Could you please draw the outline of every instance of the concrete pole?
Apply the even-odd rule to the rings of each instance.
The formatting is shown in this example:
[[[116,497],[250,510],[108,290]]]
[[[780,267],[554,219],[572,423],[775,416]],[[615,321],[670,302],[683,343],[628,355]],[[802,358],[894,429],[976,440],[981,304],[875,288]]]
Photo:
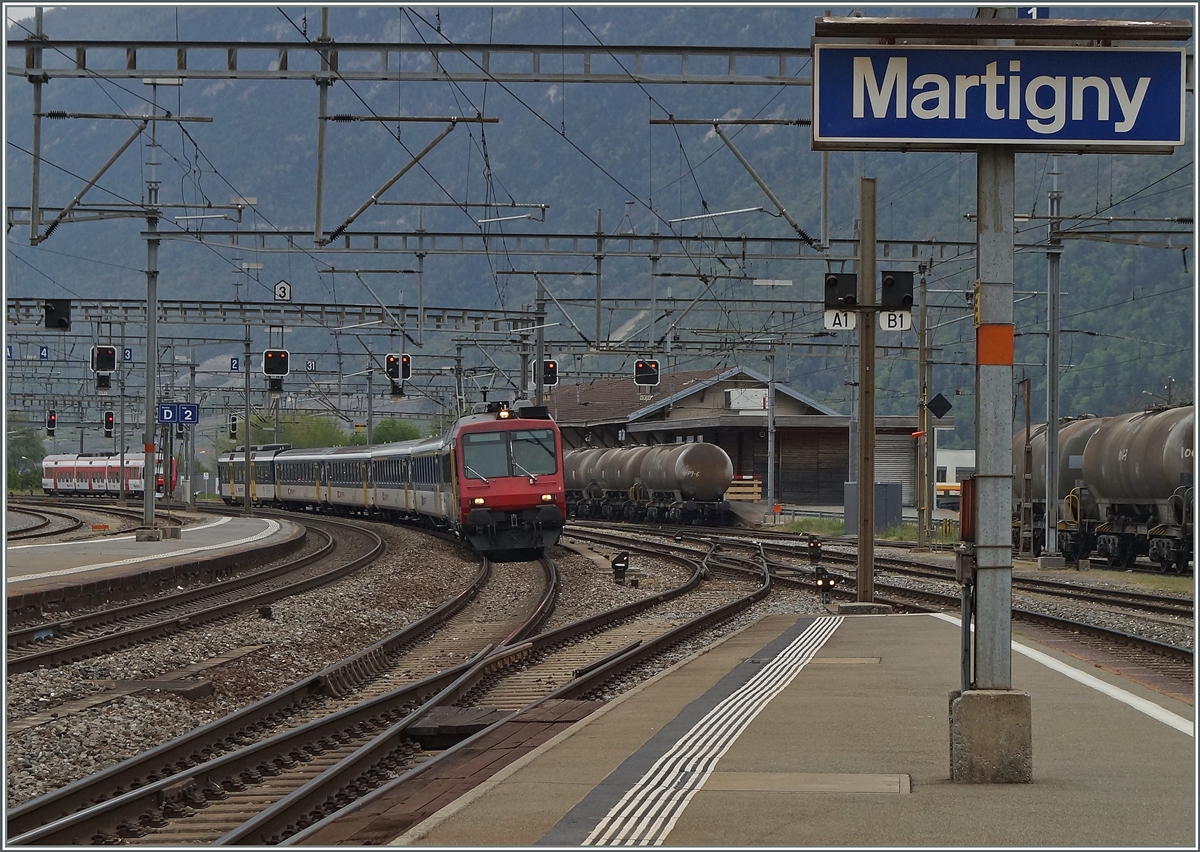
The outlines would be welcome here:
[[[1048,263],[1048,318],[1047,367],[1047,439],[1046,446],[1045,555],[1058,555],[1057,538],[1059,479],[1059,333],[1060,262],[1062,250],[1061,225],[1059,220],[1061,193],[1058,187],[1058,156],[1053,156],[1053,183],[1049,198],[1049,236],[1047,253]]]
[[[196,433],[199,427],[199,423],[193,423],[186,433],[185,458],[185,465],[187,472],[188,483],[187,490],[187,504],[190,509],[195,509],[195,489],[194,485],[195,447]],[[194,404],[196,400],[195,384],[196,372],[195,350],[193,346],[190,353],[189,362],[189,382],[188,401]]]
[[[876,315],[873,309],[876,303],[876,182],[874,178],[860,178],[861,233],[859,243],[859,258],[858,301],[860,307],[872,308],[859,313],[860,343],[858,381],[859,400],[858,411],[859,432],[858,451],[858,531],[857,602],[869,603],[874,601],[874,581],[873,572],[874,540],[875,418],[875,329]]]
[[[323,48],[320,52],[320,68],[321,72],[316,81],[319,97],[317,135],[317,152],[314,223],[314,244],[322,245],[322,218],[325,148],[327,104],[329,87],[333,84],[329,74],[329,52]],[[317,39],[318,43],[324,45],[331,41],[329,37],[329,8],[321,8],[321,36]]]
[[[768,436],[767,463],[767,506],[773,522],[779,521],[774,515],[774,507],[777,498],[776,481],[776,442],[775,419],[775,355],[773,350],[767,357],[769,367],[767,405],[767,430]]]
[[[602,317],[602,263],[604,255],[604,238],[602,224],[602,209],[598,209],[596,224],[596,248],[594,256],[595,264],[595,336],[593,345],[598,351],[601,341]]]
[[[929,498],[932,473],[928,464],[931,426],[928,408],[929,397],[927,337],[927,291],[925,265],[921,263],[918,295],[919,305],[918,354],[918,384],[919,392],[918,415],[918,431],[922,434],[917,443],[918,471],[918,492],[917,496],[918,512],[917,546],[920,550],[928,547],[928,532],[932,525],[933,500]]]
[[[29,244],[36,245],[39,241],[39,233],[41,213],[39,196],[40,188],[41,134],[42,100],[43,75],[39,73],[28,76],[33,87],[32,126],[31,198]],[[39,5],[35,10],[35,32],[32,40],[36,43],[44,40],[43,25],[43,8]],[[41,71],[43,49],[34,47],[30,50],[32,67]]]
[[[121,350],[122,356],[119,362],[120,366],[118,370],[119,380],[119,389],[120,409],[118,414],[119,422],[120,481],[119,502],[123,507],[127,502],[125,465],[126,451],[126,428],[125,413],[126,401],[125,384],[127,369],[124,365],[123,359],[125,344],[125,323],[121,321]]]
[[[1011,689],[1011,604],[1012,554],[1011,544],[1013,379],[1014,184],[1015,156],[1011,149],[983,145],[977,155],[977,290],[975,298],[976,352],[976,577],[975,684],[980,689]]]
[[[534,365],[535,379],[536,377],[534,404],[539,406],[543,404],[544,398],[544,381],[543,368],[546,357],[544,327],[545,329],[545,287],[540,278],[535,278],[537,287],[536,293],[535,312],[537,327],[535,336],[536,358]]]
[[[157,155],[156,132],[157,122],[151,120],[150,176],[147,182],[147,326],[145,423],[143,436],[144,446],[143,490],[144,498],[143,527],[151,528],[155,527],[155,436],[156,406],[157,350],[157,292],[159,240],[156,236],[159,213],[157,209],[159,184],[156,177]],[[158,85],[152,85],[152,116],[157,114],[156,94]]]
[[[370,364],[368,364],[367,378],[367,402],[366,435],[366,445],[373,446],[373,370]],[[276,407],[276,426],[275,441],[279,442],[278,429],[278,404]]]
[[[245,469],[244,474],[244,486],[245,492],[243,514],[248,517],[252,515],[253,470],[251,460],[251,425],[250,421],[251,403],[250,399],[251,345],[250,325],[247,321],[244,327],[244,419],[243,432]]]

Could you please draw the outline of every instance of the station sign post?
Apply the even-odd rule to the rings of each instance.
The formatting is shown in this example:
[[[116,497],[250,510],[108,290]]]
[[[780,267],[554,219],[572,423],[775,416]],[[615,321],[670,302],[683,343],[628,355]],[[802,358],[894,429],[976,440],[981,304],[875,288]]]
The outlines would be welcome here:
[[[962,688],[950,701],[951,780],[981,784],[1032,781],[1032,726],[1029,694],[1011,689],[1011,508],[1014,330],[1015,154],[1019,151],[1066,153],[1169,153],[1186,142],[1186,49],[1182,46],[1194,36],[1191,21],[1125,21],[1016,19],[1014,9],[1004,8],[989,19],[818,18],[814,29],[812,77],[812,144],[813,150],[972,151],[977,162],[975,325],[976,337],[976,455],[974,541],[969,543],[973,585],[963,585]],[[864,207],[859,271],[873,275],[875,263],[873,180],[870,211]],[[873,457],[867,470],[860,463],[859,492],[873,496]],[[874,329],[864,322],[860,364],[866,361]],[[860,526],[859,587],[864,583],[863,534]],[[869,421],[860,405],[859,421],[864,432]],[[999,754],[987,745],[1006,742]]]

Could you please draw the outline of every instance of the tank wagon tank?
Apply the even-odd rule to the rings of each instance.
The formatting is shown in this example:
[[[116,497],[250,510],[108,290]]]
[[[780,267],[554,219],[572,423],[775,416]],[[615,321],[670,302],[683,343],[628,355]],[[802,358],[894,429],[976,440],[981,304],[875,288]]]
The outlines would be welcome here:
[[[1082,481],[1082,453],[1089,440],[1107,418],[1086,415],[1076,418],[1065,418],[1060,421],[1058,436],[1059,447],[1058,462],[1058,500],[1060,504]],[[1040,555],[1045,543],[1046,492],[1047,488],[1046,459],[1047,424],[1043,423],[1030,428],[1030,438],[1032,466],[1029,472],[1034,555]],[[1020,547],[1021,525],[1021,507],[1024,501],[1025,459],[1026,430],[1022,429],[1013,437],[1013,547]],[[1084,493],[1088,505],[1083,508],[1094,516],[1095,504]]]
[[[1192,556],[1193,461],[1194,407],[1187,407],[1150,411],[1109,418],[1088,442],[1083,454],[1083,477],[1086,488],[1095,502],[1098,523],[1092,531],[1095,553],[1117,566],[1130,567],[1137,555],[1146,555],[1153,561],[1182,573]]]
[[[720,525],[731,523],[733,516],[724,494],[733,478],[733,467],[729,456],[718,445],[706,443],[682,443],[619,448],[599,448],[573,451],[564,457],[568,511],[571,517],[693,524]]]
[[[1101,418],[1091,417],[1062,422],[1059,432],[1059,482],[1060,518],[1057,534],[1059,550],[1071,562],[1094,556],[1105,559],[1111,567],[1130,568],[1138,556],[1146,556],[1163,570],[1185,573],[1193,557],[1193,465],[1194,407],[1190,405]],[[1035,554],[1041,549],[1045,512],[1045,424],[1040,424],[1031,431],[1033,466],[1030,473],[1035,531]],[[1025,470],[1024,454],[1025,430],[1014,435],[1013,498],[1014,516],[1014,546],[1018,545]]]

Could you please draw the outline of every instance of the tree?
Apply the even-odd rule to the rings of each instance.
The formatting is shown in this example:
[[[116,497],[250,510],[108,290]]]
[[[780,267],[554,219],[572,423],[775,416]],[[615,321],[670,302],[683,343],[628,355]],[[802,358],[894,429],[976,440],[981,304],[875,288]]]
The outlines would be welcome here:
[[[412,440],[423,437],[420,428],[413,423],[393,418],[389,418],[381,421],[372,428],[372,439],[375,444]]]
[[[41,486],[41,463],[46,454],[43,440],[38,428],[26,426],[14,430],[9,433],[6,444],[7,476],[10,490],[31,491]]]

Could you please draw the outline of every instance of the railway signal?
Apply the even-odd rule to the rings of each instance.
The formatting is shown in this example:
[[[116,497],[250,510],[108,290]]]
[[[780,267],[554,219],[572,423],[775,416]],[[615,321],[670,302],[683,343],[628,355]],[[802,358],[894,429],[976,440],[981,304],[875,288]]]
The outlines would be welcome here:
[[[115,371],[116,361],[116,347],[104,345],[106,346],[93,346],[91,352],[91,363],[93,372],[98,374],[109,373]]]
[[[838,581],[838,576],[829,572],[823,566],[817,566],[814,573],[815,584],[818,590],[821,603],[831,603],[831,591]]]
[[[643,386],[657,386],[659,383],[659,361],[652,359],[639,359],[635,364],[635,370],[634,379],[636,385]]]
[[[888,311],[911,311],[913,303],[914,273],[910,271],[883,271],[882,276],[882,288],[880,302],[881,309]]]
[[[542,369],[542,384],[545,386],[556,386],[558,383],[558,368],[557,361],[552,359],[543,360]]]
[[[44,306],[45,328],[58,331],[71,331],[71,299],[46,299]]]
[[[103,419],[104,437],[109,438],[113,437],[114,432],[115,418],[113,410],[106,410],[103,414]]]
[[[400,357],[399,353],[388,353],[385,357],[385,374],[387,378],[394,381],[399,379],[400,375]]]
[[[825,278],[824,306],[826,310],[833,310],[842,311],[854,308],[857,303],[857,273],[828,273]]]
[[[407,380],[411,378],[412,366],[411,358],[409,354],[405,353],[400,355],[400,376],[401,380]]]
[[[289,352],[285,349],[269,349],[264,351],[262,365],[263,374],[270,376],[285,376],[289,374]]]
[[[236,440],[238,432],[238,416],[235,414],[230,414],[228,427],[229,431],[229,437]]]
[[[52,437],[55,435],[57,420],[57,414],[55,410],[48,410],[46,417],[46,426],[47,436]]]

